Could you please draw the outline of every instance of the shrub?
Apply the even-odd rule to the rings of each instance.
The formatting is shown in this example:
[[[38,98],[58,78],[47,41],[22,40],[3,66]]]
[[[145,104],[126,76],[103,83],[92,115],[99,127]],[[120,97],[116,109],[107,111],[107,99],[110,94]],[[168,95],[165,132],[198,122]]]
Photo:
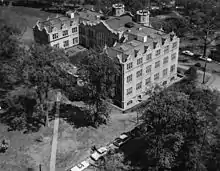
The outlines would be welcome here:
[[[197,68],[195,66],[191,66],[188,70],[186,70],[184,74],[186,75],[188,80],[191,81],[195,81],[197,78]]]
[[[0,143],[0,153],[3,152],[1,153],[5,153],[7,149],[8,149],[10,144],[10,140],[9,140],[5,138],[3,138]]]
[[[193,66],[200,67],[201,67],[201,64],[199,63],[197,63]]]

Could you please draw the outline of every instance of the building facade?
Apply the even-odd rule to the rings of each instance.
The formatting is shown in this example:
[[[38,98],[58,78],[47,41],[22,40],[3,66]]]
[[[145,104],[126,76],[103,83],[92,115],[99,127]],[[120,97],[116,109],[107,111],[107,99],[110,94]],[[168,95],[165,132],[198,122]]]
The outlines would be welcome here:
[[[43,21],[38,21],[34,27],[33,28],[33,32],[35,41],[38,43],[43,44],[47,44],[54,47],[67,49],[79,44],[79,21],[74,12],[70,11],[66,13],[66,16],[57,16],[53,18],[48,18],[47,20]]]
[[[113,4],[111,14],[107,16],[103,15],[102,12],[97,12],[89,10],[84,9],[83,11],[78,12],[78,14],[80,22],[79,28],[80,32],[80,44],[85,47],[88,48],[102,48],[105,46],[112,47],[115,43],[123,41],[123,37],[124,27],[126,23],[132,22],[133,18],[133,17],[130,13],[125,11],[124,9],[124,5],[122,4]]]
[[[108,48],[108,55],[111,57],[117,57],[121,66],[121,75],[120,80],[117,81],[117,86],[115,91],[116,97],[115,95],[116,104],[121,108],[125,110],[130,108],[134,106],[143,100],[148,94],[149,89],[152,89],[155,85],[159,85],[166,86],[170,84],[176,80],[177,76],[177,68],[179,48],[179,39],[174,33],[166,34],[161,31],[155,32],[156,36],[154,39],[151,38],[152,34],[148,35],[143,35],[142,40],[138,38],[129,41],[112,48]]]

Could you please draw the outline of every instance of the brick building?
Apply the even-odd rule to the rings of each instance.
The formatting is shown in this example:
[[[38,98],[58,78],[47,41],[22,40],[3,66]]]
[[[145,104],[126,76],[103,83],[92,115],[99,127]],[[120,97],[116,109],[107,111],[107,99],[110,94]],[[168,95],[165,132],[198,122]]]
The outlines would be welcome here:
[[[62,48],[67,49],[74,46],[79,44],[79,29],[78,24],[79,26],[79,21],[77,17],[75,17],[74,13],[70,11],[68,12],[67,12],[65,16],[61,16],[57,15],[56,17],[52,18],[48,18],[47,20],[43,21],[38,21],[34,27],[33,28],[34,38],[37,43],[43,44],[47,44],[58,48]]]

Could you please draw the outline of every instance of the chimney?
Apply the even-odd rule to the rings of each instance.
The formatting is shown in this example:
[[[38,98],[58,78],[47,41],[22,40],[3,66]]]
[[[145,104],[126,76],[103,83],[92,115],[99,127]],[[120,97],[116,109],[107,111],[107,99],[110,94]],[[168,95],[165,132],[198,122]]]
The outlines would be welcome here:
[[[69,18],[74,18],[75,15],[73,14],[76,14],[72,11],[67,11],[66,14]]]
[[[148,10],[140,10],[136,12],[136,17],[137,23],[143,24],[145,26],[150,26],[149,21],[149,16],[150,14]]]
[[[112,10],[113,16],[120,16],[124,14],[125,10],[124,8],[126,7],[122,4],[118,3],[119,4],[113,4],[112,6]]]

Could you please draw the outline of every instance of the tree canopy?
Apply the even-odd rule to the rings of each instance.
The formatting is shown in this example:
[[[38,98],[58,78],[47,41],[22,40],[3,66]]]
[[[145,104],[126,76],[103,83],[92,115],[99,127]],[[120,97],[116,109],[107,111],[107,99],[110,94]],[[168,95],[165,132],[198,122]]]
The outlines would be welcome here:
[[[219,141],[219,132],[217,135],[215,130],[219,129],[219,119],[220,113],[216,113],[219,103],[220,93],[214,90],[204,89],[198,88],[190,82],[179,83],[175,86],[156,93],[150,98],[149,103],[142,108],[142,116],[143,122],[146,126],[151,125],[152,129],[150,131],[141,133],[145,145],[142,149],[142,155],[139,151],[139,155],[142,156],[139,160],[139,166],[146,169],[158,170],[209,170],[210,167],[217,169],[219,165],[219,162],[215,162],[215,166],[210,164],[212,158],[217,155],[219,158],[219,152],[213,152],[212,148],[216,149]]]

